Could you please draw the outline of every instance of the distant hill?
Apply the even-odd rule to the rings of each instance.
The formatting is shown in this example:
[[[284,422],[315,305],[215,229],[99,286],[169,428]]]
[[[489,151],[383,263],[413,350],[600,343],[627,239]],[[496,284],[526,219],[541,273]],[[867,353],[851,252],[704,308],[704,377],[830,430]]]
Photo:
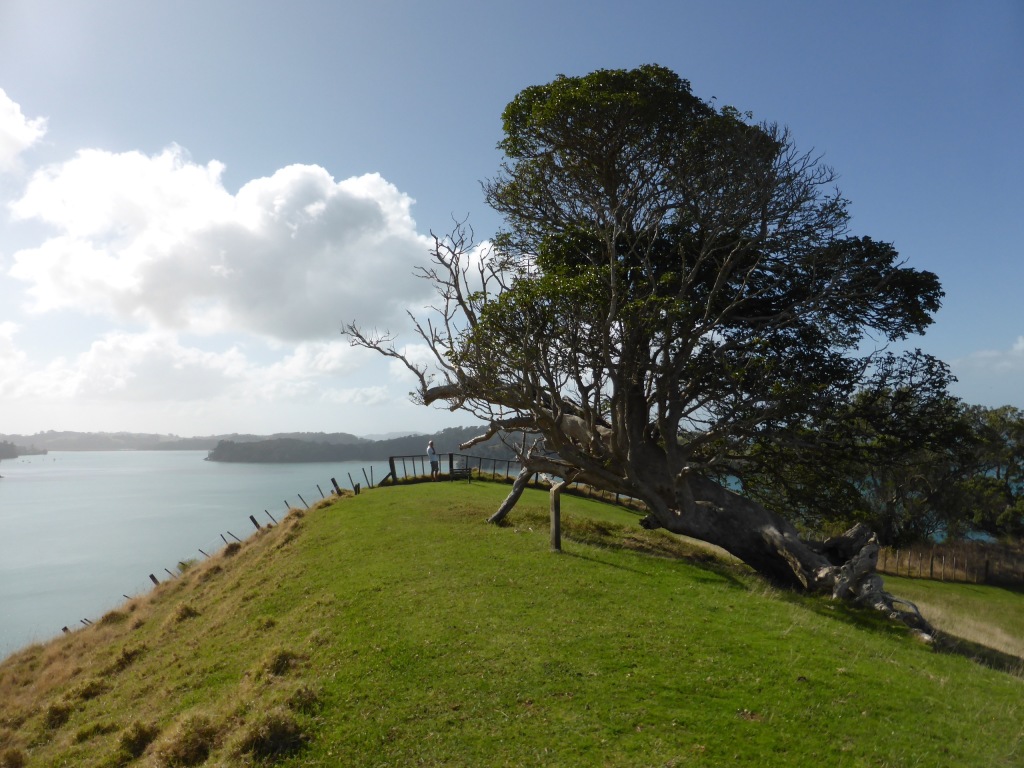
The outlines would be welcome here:
[[[439,454],[460,452],[459,445],[484,432],[485,427],[450,427],[438,433],[410,435],[375,441],[361,440],[357,443],[332,443],[325,440],[300,439],[284,436],[245,442],[227,439],[220,441],[207,457],[210,461],[252,463],[295,463],[329,461],[383,460],[391,456],[424,455],[427,441],[432,439]],[[513,453],[497,436],[472,448],[472,455],[492,458],[513,458]]]
[[[354,444],[371,441],[348,433],[311,433],[307,432],[277,433],[271,436],[248,434],[228,434],[182,438],[175,435],[165,435],[149,433],[51,431],[28,436],[0,434],[0,442],[7,441],[21,445],[28,444],[38,452],[47,450],[78,451],[142,450],[212,450],[221,441],[228,440],[238,443],[262,441],[270,439],[286,439],[333,444]],[[33,451],[25,449],[18,455],[25,455]]]
[[[408,434],[375,440],[346,433],[294,432],[268,435],[234,434],[188,437],[147,433],[47,431],[28,436],[0,434],[0,459],[50,451],[184,450],[207,450],[211,461],[257,463],[296,463],[329,461],[384,460],[390,456],[423,454],[428,440],[433,439],[439,453],[460,452],[459,445],[485,431],[484,426],[450,428],[431,434]],[[512,452],[496,437],[473,448],[472,455],[490,458],[513,458]]]
[[[37,455],[46,453],[46,449],[40,449],[33,445],[27,447],[15,444],[6,440],[0,440],[0,460],[5,459],[11,459],[26,455]]]

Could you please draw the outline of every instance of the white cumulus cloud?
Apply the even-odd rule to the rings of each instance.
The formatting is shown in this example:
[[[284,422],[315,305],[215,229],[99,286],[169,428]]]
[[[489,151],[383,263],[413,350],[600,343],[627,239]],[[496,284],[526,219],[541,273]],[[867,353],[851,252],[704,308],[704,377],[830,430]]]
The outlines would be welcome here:
[[[22,196],[9,206],[15,219],[43,221],[57,231],[49,240],[15,253],[9,275],[27,284],[30,310],[40,312],[68,308],[143,323],[150,327],[206,333],[244,332],[265,338],[292,342],[336,337],[343,323],[357,318],[364,325],[390,326],[402,321],[406,307],[423,305],[429,287],[411,273],[429,247],[410,216],[411,199],[375,173],[338,181],[318,165],[293,165],[247,183],[234,196],[224,188],[220,163],[195,164],[181,147],[173,146],[155,155],[83,150],[66,162],[41,169],[32,176]]]
[[[41,139],[46,134],[46,118],[29,119],[22,112],[20,105],[13,101],[4,90],[0,88],[0,172],[10,171],[15,167],[19,155]]]

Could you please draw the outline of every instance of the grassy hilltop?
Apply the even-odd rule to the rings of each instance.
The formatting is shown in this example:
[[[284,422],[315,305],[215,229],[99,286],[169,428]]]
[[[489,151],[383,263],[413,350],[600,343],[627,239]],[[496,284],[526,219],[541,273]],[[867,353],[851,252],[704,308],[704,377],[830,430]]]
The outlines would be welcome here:
[[[482,522],[508,490],[493,483],[439,483],[374,490],[289,517],[104,616],[92,626],[22,651],[0,664],[0,766],[237,765],[326,766],[1018,766],[1024,764],[1024,679],[956,655],[938,653],[870,613],[775,591],[742,569],[710,559],[669,534],[641,530],[629,512],[578,498],[563,499],[564,553],[549,553],[545,493],[528,492],[504,528]],[[997,591],[1001,613],[1023,614],[1024,596]]]

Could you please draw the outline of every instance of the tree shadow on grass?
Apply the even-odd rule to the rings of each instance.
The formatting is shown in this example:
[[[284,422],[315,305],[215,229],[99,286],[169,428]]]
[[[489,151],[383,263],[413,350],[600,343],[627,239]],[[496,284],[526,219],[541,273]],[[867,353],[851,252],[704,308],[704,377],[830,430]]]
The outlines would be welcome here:
[[[810,596],[787,590],[780,590],[779,597],[791,603],[799,604],[820,616],[868,631],[892,636],[907,637],[912,631],[899,622],[890,619],[880,611],[840,601],[834,601],[822,596]],[[948,634],[941,631],[936,631],[929,645],[935,653],[961,656],[983,666],[1024,679],[1024,659],[1017,656]]]
[[[938,631],[935,636],[933,647],[937,653],[961,656],[986,667],[1024,679],[1024,660],[1020,657],[977,643]]]

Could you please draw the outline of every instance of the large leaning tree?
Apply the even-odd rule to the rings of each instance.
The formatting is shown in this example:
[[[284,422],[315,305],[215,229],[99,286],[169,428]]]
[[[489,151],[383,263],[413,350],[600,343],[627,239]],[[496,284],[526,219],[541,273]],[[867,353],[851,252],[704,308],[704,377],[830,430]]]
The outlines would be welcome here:
[[[918,353],[900,359],[885,351],[888,343],[924,331],[943,296],[936,275],[904,266],[892,245],[849,233],[848,203],[834,187],[835,173],[813,154],[797,151],[788,130],[694,97],[688,82],[658,65],[629,70],[603,70],[522,90],[503,112],[505,159],[497,176],[483,186],[489,204],[505,217],[506,227],[481,251],[464,222],[435,240],[430,262],[418,271],[436,287],[437,300],[429,317],[413,319],[434,360],[423,366],[387,333],[345,326],[351,341],[402,361],[418,378],[417,400],[471,412],[491,425],[486,438],[498,432],[515,435],[524,470],[494,521],[511,509],[527,477],[541,471],[562,479],[553,492],[574,481],[641,499],[650,510],[641,523],[719,545],[776,583],[870,603],[894,614],[917,615],[885,592],[875,570],[878,546],[871,532],[859,527],[817,546],[802,540],[788,518],[729,489],[742,486],[745,471],[770,472],[773,456],[807,459],[829,449],[814,438],[820,425],[847,419],[859,392],[897,393],[943,379],[943,366]]]

